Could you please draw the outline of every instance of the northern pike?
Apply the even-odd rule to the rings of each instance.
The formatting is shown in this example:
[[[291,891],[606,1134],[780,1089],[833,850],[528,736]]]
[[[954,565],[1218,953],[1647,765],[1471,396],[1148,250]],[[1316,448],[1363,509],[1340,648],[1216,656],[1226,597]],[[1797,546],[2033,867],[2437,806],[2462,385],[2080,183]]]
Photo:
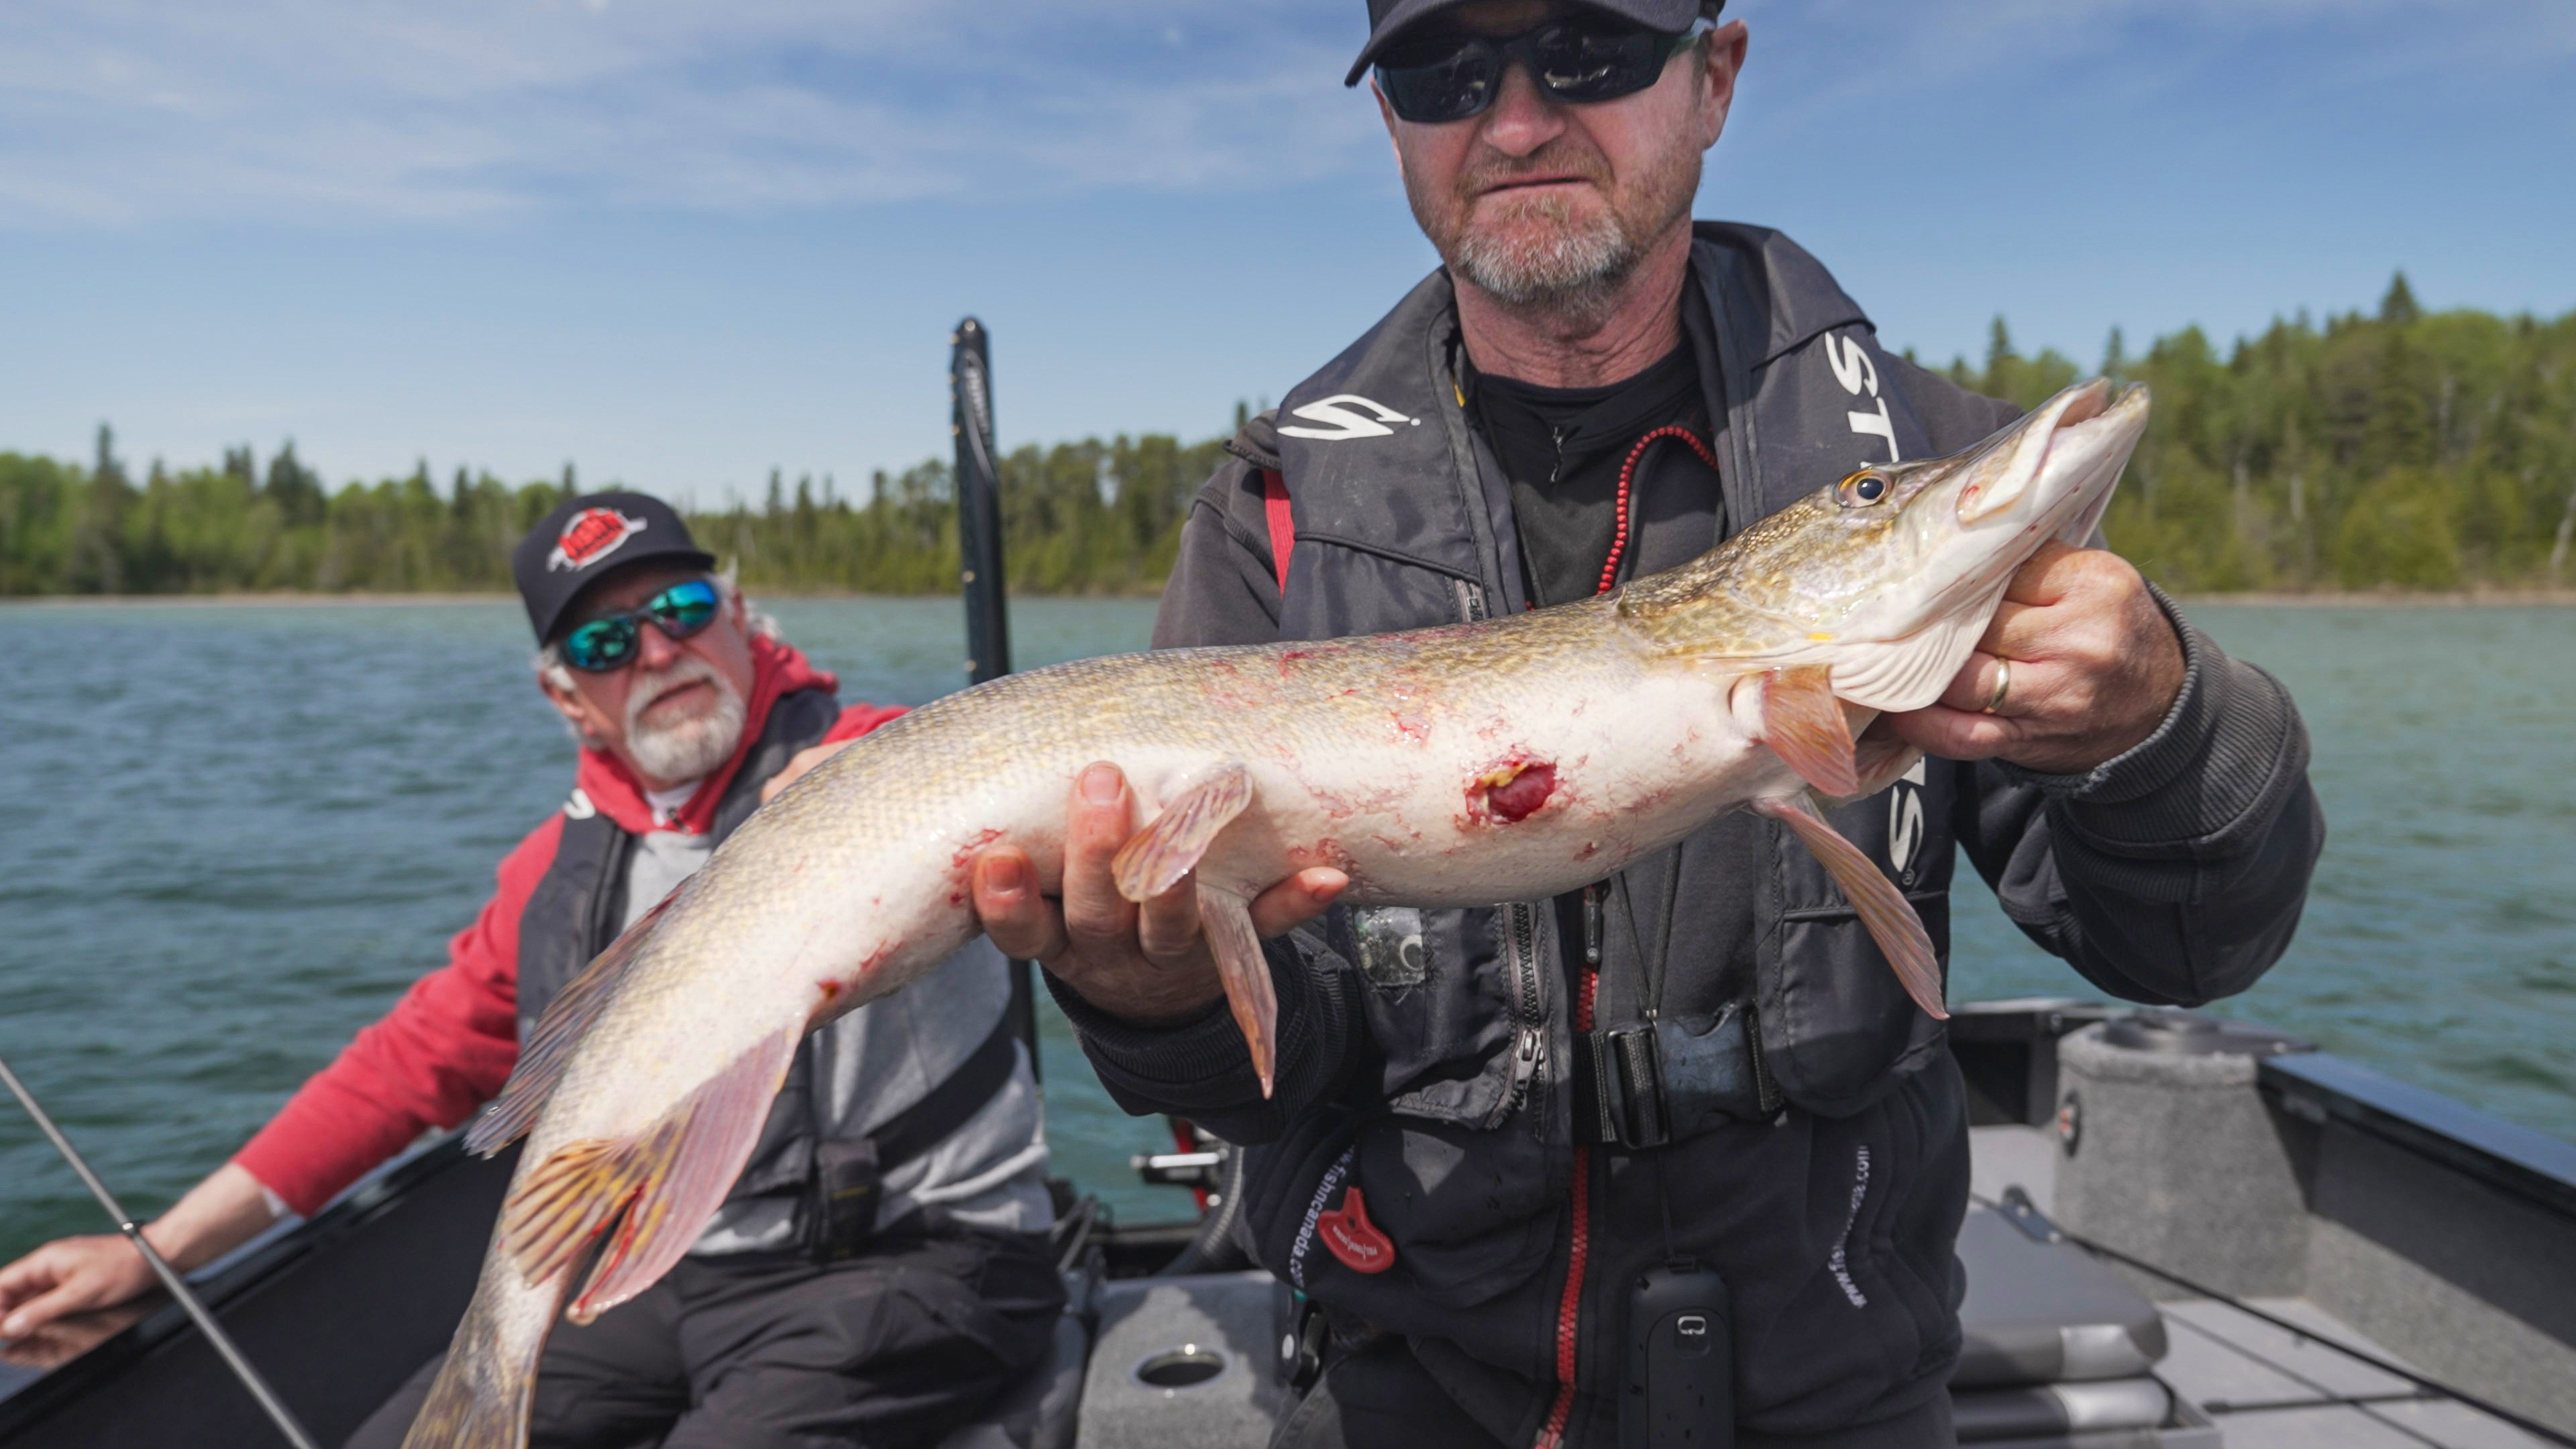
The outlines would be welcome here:
[[[1027,849],[1044,884],[1061,879],[1068,790],[1087,763],[1113,761],[1129,779],[1143,824],[1112,865],[1120,893],[1139,902],[1191,880],[1232,1010],[1269,1091],[1276,1006],[1247,901],[1300,868],[1331,865],[1347,874],[1346,904],[1459,907],[1548,898],[1600,880],[1739,807],[1779,819],[1818,854],[1919,1006],[1945,1016],[1933,944],[1904,896],[1817,808],[1884,789],[1919,753],[1865,729],[1877,714],[1931,704],[1973,652],[2015,571],[2048,539],[2086,542],[2146,424],[2147,392],[2097,381],[2071,388],[1975,447],[1947,458],[1865,467],[1750,526],[1698,560],[1594,599],[1509,617],[1387,635],[1099,657],[1007,677],[937,700],[865,736],[778,795],[562,992],[531,1033],[509,1085],[467,1139],[485,1153],[528,1135],[472,1300],[407,1446],[520,1446],[541,1345],[594,1244],[597,1261],[568,1310],[581,1323],[643,1291],[682,1256],[742,1171],[804,1033],[922,975],[979,933],[967,882],[977,852],[1004,839]]]

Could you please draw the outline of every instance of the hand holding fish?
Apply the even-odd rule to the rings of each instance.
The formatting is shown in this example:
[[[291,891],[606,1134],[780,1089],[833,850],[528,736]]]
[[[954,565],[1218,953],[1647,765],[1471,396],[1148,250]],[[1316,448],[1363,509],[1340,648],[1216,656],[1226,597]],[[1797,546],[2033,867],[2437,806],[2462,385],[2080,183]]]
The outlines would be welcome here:
[[[2184,684],[2185,663],[2179,637],[2132,564],[2105,550],[2072,548],[2051,539],[2016,572],[1978,647],[1935,704],[1887,717],[1885,730],[1932,756],[1965,760],[1996,758],[2046,773],[2080,774],[2118,756],[2150,737],[2171,709]]]
[[[976,858],[972,882],[974,908],[989,937],[1007,955],[1038,961],[1099,1009],[1130,1023],[1148,1026],[1185,1020],[1223,996],[1222,979],[1202,928],[1194,882],[1188,879],[1141,903],[1130,903],[1113,880],[1112,861],[1134,832],[1132,795],[1120,770],[1104,761],[1082,771],[1068,800],[1064,868],[1058,901],[1047,898],[1032,859],[1014,844],[997,845]],[[1342,871],[1322,867],[1300,870],[1251,899],[1253,930],[1264,938],[1284,933],[1321,914],[1349,883]]]

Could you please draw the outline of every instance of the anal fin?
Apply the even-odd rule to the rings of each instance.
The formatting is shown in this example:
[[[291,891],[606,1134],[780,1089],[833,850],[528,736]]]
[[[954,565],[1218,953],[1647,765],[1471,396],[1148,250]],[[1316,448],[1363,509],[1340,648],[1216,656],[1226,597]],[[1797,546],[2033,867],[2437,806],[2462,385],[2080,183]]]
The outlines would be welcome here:
[[[802,1034],[793,1029],[780,1032],[745,1051],[640,1134],[627,1140],[585,1139],[568,1144],[526,1170],[503,1204],[499,1243],[530,1283],[568,1271],[603,1228],[616,1227],[568,1315],[581,1324],[643,1291],[679,1260],[736,1181],[760,1136]]]
[[[1277,1002],[1269,968],[1244,897],[1233,892],[1202,884],[1197,888],[1196,897],[1203,930],[1216,961],[1234,1019],[1245,1037],[1264,1098],[1271,1097],[1274,1085]]]
[[[1938,960],[1927,931],[1911,903],[1868,856],[1832,828],[1803,796],[1755,800],[1752,809],[1787,826],[1808,846],[1845,894],[1914,1002],[1935,1020],[1948,1018]]]
[[[1830,797],[1855,794],[1858,782],[1852,732],[1833,689],[1830,665],[1814,664],[1768,670],[1760,677],[1763,743],[1809,784]]]
[[[1166,801],[1154,821],[1124,844],[1112,861],[1113,881],[1123,897],[1141,903],[1167,892],[1196,867],[1220,831],[1250,804],[1253,790],[1249,773],[1239,761],[1225,760],[1201,780]]]

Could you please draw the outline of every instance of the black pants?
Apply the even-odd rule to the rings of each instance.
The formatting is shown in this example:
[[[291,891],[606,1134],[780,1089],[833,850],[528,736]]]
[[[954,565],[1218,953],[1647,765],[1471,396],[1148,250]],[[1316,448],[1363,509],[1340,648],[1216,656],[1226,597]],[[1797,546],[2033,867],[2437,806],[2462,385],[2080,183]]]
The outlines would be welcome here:
[[[1304,1398],[1282,1422],[1270,1449],[1511,1449],[1467,1413],[1421,1365],[1402,1339],[1386,1338],[1365,1349],[1333,1359]],[[1948,1396],[1940,1393],[1920,1409],[1892,1420],[1819,1437],[1788,1439],[1739,1436],[1734,1449],[1946,1449],[1955,1444]],[[1591,1419],[1598,1429],[1607,1429],[1610,1421],[1606,1414]],[[1612,1449],[1611,1444],[1586,1444],[1581,1449]],[[1615,1433],[1596,1433],[1595,1438],[1615,1438]]]
[[[816,1449],[822,1446],[899,1446],[934,1443],[1031,1368],[1050,1341],[1064,1293],[1039,1237],[961,1232],[896,1240],[829,1267],[790,1255],[689,1256],[644,1294],[585,1325],[558,1323],[541,1360],[530,1417],[534,1449]],[[442,1362],[434,1358],[348,1440],[349,1449],[397,1449]]]

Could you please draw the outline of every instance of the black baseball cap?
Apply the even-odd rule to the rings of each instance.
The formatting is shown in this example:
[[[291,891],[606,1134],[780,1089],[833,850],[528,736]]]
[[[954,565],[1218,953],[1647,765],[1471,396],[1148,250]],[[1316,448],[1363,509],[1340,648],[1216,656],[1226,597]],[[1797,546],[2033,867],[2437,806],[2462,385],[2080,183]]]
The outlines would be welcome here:
[[[1430,17],[1466,4],[1471,0],[1368,0],[1371,34],[1345,79],[1345,86],[1356,86],[1387,45],[1405,30]],[[1585,7],[1622,18],[1652,30],[1678,36],[1704,14],[1713,18],[1722,11],[1724,0],[1581,0]]]
[[[665,562],[698,569],[713,569],[716,559],[696,545],[679,514],[662,501],[641,493],[614,491],[577,496],[554,507],[513,550],[514,577],[538,640],[545,643],[582,592],[612,571],[641,561]]]

